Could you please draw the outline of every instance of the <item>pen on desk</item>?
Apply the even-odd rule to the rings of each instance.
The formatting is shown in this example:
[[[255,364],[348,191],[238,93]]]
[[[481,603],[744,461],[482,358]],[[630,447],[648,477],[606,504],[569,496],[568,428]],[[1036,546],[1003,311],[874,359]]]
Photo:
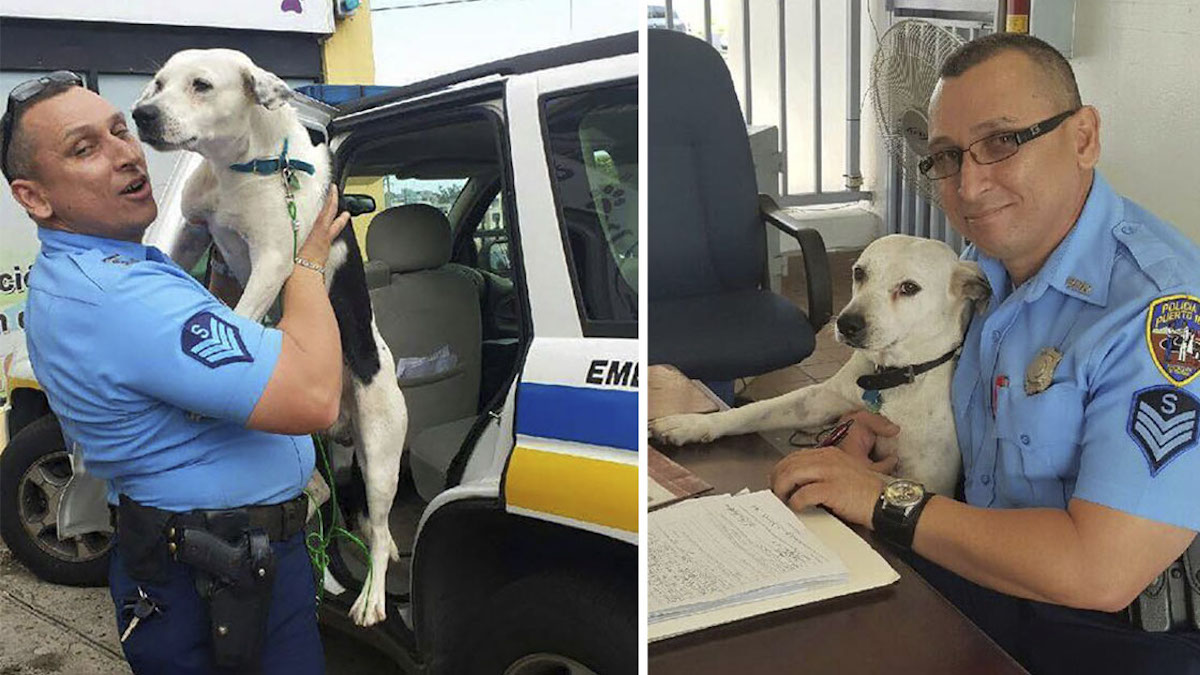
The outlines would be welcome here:
[[[832,446],[844,440],[853,424],[855,420],[851,419],[847,419],[831,428],[825,437],[816,444],[813,448],[819,448]],[[786,504],[800,487],[798,486],[780,499]]]
[[[841,442],[847,435],[854,422],[852,418],[840,423],[831,429],[826,437],[818,443],[815,447],[829,447]]]

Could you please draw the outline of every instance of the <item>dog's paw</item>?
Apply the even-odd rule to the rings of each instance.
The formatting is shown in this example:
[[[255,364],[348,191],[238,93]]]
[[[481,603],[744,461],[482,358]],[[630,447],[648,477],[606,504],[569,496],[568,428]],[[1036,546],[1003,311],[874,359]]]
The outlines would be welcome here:
[[[377,590],[374,583],[363,588],[350,610],[349,615],[356,625],[363,627],[369,627],[386,619],[386,599],[383,585],[379,584]]]
[[[668,416],[652,420],[649,424],[650,433],[656,439],[675,445],[680,445],[699,442],[709,442],[718,436],[715,425],[709,415],[699,414],[682,414]]]

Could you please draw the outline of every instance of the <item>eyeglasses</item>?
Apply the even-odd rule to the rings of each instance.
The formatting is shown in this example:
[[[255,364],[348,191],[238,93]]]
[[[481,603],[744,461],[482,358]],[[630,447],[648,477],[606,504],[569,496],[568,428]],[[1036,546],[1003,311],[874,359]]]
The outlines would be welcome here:
[[[1000,162],[1016,154],[1021,145],[1050,132],[1080,109],[1076,108],[1059,114],[1021,130],[996,133],[978,140],[971,144],[965,149],[952,148],[935,152],[920,160],[918,167],[922,174],[932,180],[941,180],[958,174],[961,169],[964,153],[969,153],[977,164],[986,165]]]
[[[28,80],[19,84],[11,90],[9,94],[6,109],[0,122],[0,170],[6,178],[10,177],[7,157],[13,129],[14,119],[21,106],[40,94],[52,84],[61,84],[77,86],[84,86],[84,79],[79,75],[70,71],[60,70],[41,77]]]

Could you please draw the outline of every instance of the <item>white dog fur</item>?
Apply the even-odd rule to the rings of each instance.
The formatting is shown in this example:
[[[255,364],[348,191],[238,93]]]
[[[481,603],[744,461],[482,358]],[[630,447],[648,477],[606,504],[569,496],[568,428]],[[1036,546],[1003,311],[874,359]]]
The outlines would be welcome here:
[[[330,157],[326,147],[315,147],[288,100],[292,92],[280,78],[256,66],[246,55],[231,49],[185,50],[171,56],[133,105],[141,139],[159,150],[188,149],[207,159],[185,186],[182,208],[189,225],[175,258],[187,270],[213,240],[244,290],[235,312],[258,321],[272,305],[293,268],[293,247],[304,243],[323,204],[331,178]],[[346,362],[341,412],[333,434],[354,430],[356,456],[362,469],[367,495],[367,533],[373,572],[350,611],[357,625],[371,625],[385,619],[385,573],[389,557],[398,561],[398,553],[388,526],[388,516],[396,492],[407,425],[405,401],[394,377],[394,359],[375,326],[364,281],[350,269],[362,262],[350,227],[332,245],[327,265],[326,284],[336,308],[349,306],[355,312],[339,312],[338,319]],[[299,230],[294,236],[281,176],[236,172],[228,167],[258,158],[277,158],[287,137],[290,158],[312,163],[316,175],[296,171],[301,187],[295,193]]]
[[[901,235],[889,235],[870,244],[857,260],[852,299],[838,317],[861,316],[866,325],[848,362],[830,380],[745,406],[707,415],[689,414],[663,417],[649,423],[652,436],[672,444],[706,442],[722,436],[791,428],[815,433],[835,422],[843,414],[865,408],[857,378],[874,372],[876,367],[915,365],[934,360],[961,344],[973,307],[991,295],[987,284],[975,263],[961,261],[945,243]],[[899,456],[894,474],[919,481],[935,492],[953,495],[962,463],[951,408],[950,390],[953,360],[916,377],[914,382],[883,391],[882,413],[897,423],[902,431],[894,438],[879,438],[874,457]],[[908,280],[921,288],[911,296],[901,295],[900,286]],[[848,342],[839,330],[837,340]]]

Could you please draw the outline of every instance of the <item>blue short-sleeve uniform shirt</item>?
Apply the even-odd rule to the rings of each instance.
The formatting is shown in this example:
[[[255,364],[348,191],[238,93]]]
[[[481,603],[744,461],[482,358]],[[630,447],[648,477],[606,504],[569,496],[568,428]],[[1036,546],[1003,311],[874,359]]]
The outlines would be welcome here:
[[[1035,276],[1013,290],[1003,264],[970,246],[963,257],[978,262],[994,290],[987,310],[972,321],[953,380],[952,399],[960,449],[963,453],[966,497],[970,504],[988,507],[1064,507],[1075,497],[1143,517],[1195,530],[1200,529],[1200,457],[1197,441],[1200,393],[1200,249],[1171,226],[1115,193],[1098,172],[1078,221]],[[1048,380],[1030,374],[1030,365],[1050,363],[1062,355]]]
[[[86,470],[108,481],[110,502],[122,493],[141,503],[173,511],[277,503],[298,496],[314,467],[312,439],[249,430],[244,426],[266,386],[280,354],[283,334],[236,315],[157,249],[134,243],[39,228],[42,247],[31,273],[26,315],[26,331],[31,363],[66,436],[82,448]]]

